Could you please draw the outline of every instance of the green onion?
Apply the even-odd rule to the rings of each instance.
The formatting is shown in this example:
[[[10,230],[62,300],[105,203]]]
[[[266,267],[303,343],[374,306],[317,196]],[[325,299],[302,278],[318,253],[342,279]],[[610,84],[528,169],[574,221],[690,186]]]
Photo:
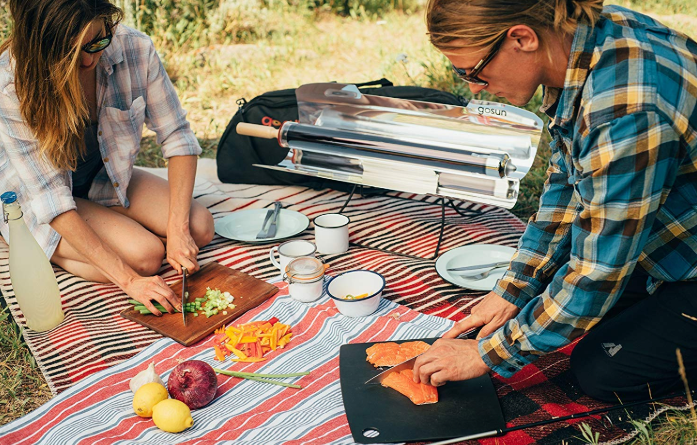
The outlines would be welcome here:
[[[134,306],[133,309],[138,312],[145,315],[152,313],[148,308],[141,303],[138,303],[138,305]],[[155,308],[162,312],[168,312],[163,306],[158,303],[154,303]],[[197,311],[193,308],[185,306],[184,308],[184,312],[194,313]],[[175,309],[175,313],[179,313],[182,312]]]
[[[310,372],[291,373],[285,374],[266,374],[246,372],[236,371],[226,371],[222,373],[235,373],[234,376],[245,377],[247,376],[263,378],[288,378],[305,376],[310,374]],[[229,374],[227,375],[233,375]]]
[[[311,374],[308,372],[285,374],[258,374],[254,373],[230,371],[214,368],[214,371],[218,373],[234,377],[242,378],[265,383],[272,384],[299,389],[303,388],[299,385],[276,381],[267,379],[274,378],[284,378],[304,376]]]

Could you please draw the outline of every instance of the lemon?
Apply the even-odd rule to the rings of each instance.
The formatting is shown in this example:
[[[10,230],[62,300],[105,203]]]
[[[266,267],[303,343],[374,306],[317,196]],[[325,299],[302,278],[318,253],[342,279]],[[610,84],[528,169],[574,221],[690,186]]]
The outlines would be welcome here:
[[[190,410],[186,404],[176,399],[166,399],[156,404],[153,409],[152,418],[156,426],[162,430],[167,432],[176,433],[180,432],[194,425]]]
[[[153,382],[142,385],[134,394],[133,403],[133,408],[136,414],[141,417],[152,417],[153,413],[153,407],[160,402],[168,398],[168,393],[166,389],[162,384]]]

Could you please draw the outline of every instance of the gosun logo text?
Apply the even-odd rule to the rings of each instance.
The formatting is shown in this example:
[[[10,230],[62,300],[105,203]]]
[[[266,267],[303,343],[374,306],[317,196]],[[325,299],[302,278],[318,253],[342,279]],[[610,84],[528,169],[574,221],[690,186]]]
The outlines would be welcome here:
[[[505,117],[507,114],[505,110],[498,109],[494,108],[482,107],[478,107],[477,112],[481,115],[487,114],[501,116]]]
[[[280,128],[286,121],[281,122],[281,121],[272,118],[268,116],[264,116],[261,121],[262,125],[267,126],[278,128]],[[298,123],[298,120],[293,121]]]

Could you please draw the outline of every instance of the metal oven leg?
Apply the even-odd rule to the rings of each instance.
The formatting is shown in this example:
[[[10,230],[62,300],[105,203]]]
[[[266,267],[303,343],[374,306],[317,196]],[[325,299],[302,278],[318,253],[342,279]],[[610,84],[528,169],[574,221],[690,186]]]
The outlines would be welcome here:
[[[441,205],[441,220],[438,241],[434,254],[431,257],[427,258],[411,255],[401,253],[390,250],[373,247],[351,242],[350,246],[355,247],[359,247],[389,253],[403,257],[421,260],[434,260],[438,258],[443,238],[445,226],[445,219],[446,199],[443,197],[438,197]],[[355,183],[350,194],[342,206],[338,213],[343,213],[345,209],[354,195],[357,186]],[[451,200],[450,202],[451,207],[455,208]],[[458,208],[454,209],[462,215]]]

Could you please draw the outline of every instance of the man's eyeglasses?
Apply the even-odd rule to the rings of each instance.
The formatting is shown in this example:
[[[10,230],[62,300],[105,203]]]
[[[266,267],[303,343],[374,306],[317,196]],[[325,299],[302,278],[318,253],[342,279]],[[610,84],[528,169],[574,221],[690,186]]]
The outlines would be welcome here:
[[[499,37],[495,42],[490,52],[476,64],[469,74],[464,70],[466,69],[458,68],[451,64],[453,70],[461,80],[471,84],[482,86],[488,86],[488,82],[481,80],[478,76],[487,64],[492,60],[499,50],[507,35],[507,31]]]
[[[83,46],[82,50],[88,54],[92,54],[100,52],[107,48],[111,43],[113,36],[110,25],[105,22],[106,36],[98,36],[94,39]]]

